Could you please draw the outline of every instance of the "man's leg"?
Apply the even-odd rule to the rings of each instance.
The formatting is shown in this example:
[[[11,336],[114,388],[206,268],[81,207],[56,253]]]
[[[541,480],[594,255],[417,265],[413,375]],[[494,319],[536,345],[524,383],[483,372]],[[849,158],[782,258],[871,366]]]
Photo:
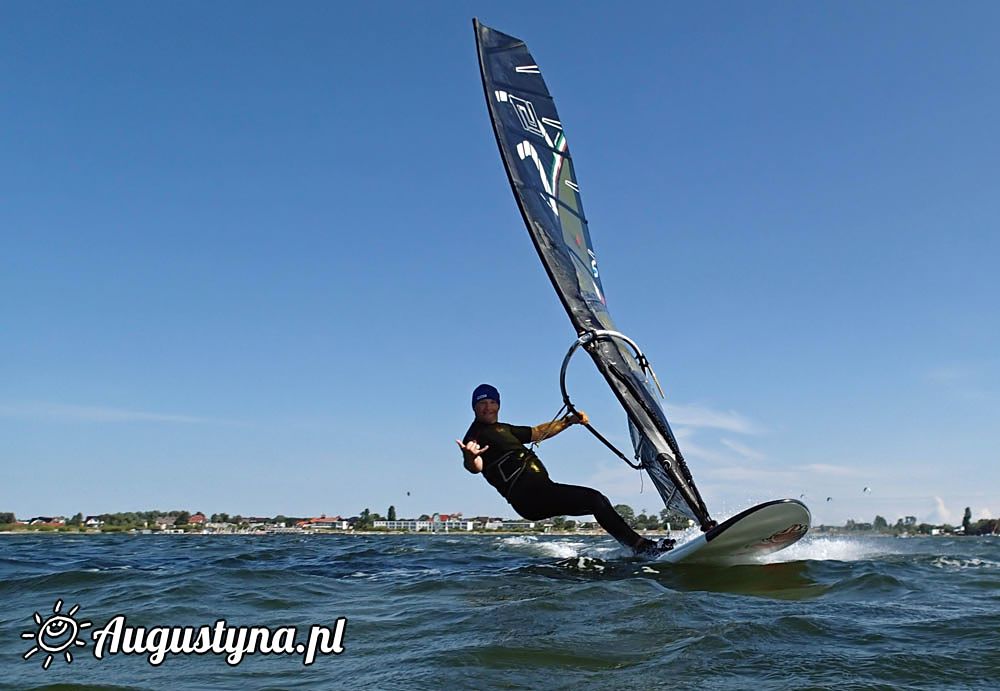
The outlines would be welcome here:
[[[518,494],[511,504],[519,514],[530,520],[537,520],[562,515],[593,515],[602,528],[624,546],[634,549],[643,543],[644,539],[628,526],[624,519],[615,511],[607,497],[592,488],[549,482],[532,484],[530,491]]]

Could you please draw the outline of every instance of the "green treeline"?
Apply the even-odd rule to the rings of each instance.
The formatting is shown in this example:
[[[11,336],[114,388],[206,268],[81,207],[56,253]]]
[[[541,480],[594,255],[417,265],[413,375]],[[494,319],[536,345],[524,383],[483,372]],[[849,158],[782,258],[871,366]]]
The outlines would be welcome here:
[[[68,532],[87,530],[99,530],[103,532],[125,532],[133,530],[160,530],[164,529],[201,530],[202,525],[191,525],[191,512],[184,510],[172,510],[168,511],[153,510],[149,511],[106,513],[87,517],[96,520],[96,524],[86,525],[83,513],[78,513],[67,519],[64,525],[28,525],[16,524],[15,514],[8,512],[0,512],[0,530],[30,530]],[[239,525],[248,525],[247,520],[238,515],[231,517],[227,514],[214,514],[206,520],[213,522],[227,522]],[[301,520],[280,518],[284,520]]]
[[[657,514],[648,513],[644,508],[637,516],[630,505],[620,504],[614,506],[615,511],[634,529],[659,530],[675,530],[686,529],[689,525],[689,519],[681,513],[664,508]]]
[[[97,525],[87,525],[81,512],[67,519],[65,525],[33,525],[17,524],[14,512],[0,512],[0,530],[9,531],[18,530],[72,532],[87,530],[98,530],[102,532],[125,532],[135,530],[170,530],[200,531],[204,527],[202,523],[192,524],[190,512],[184,510],[154,511],[109,513],[86,517],[97,520]],[[937,525],[918,523],[914,515],[901,518],[891,525],[882,515],[877,515],[871,523],[848,520],[844,526],[816,526],[818,532],[828,531],[869,532],[885,534],[955,534],[958,528],[949,524]],[[665,509],[653,514],[644,509],[638,515],[630,505],[618,504],[614,508],[634,530],[684,530],[690,525],[689,519],[680,513]],[[308,518],[281,515],[270,517],[246,517],[238,514],[214,513],[209,518],[198,512],[196,519],[204,517],[206,522],[231,525],[237,528],[245,528],[262,523],[292,527]],[[971,509],[966,507],[960,531],[967,535],[1000,535],[1000,519],[982,519],[972,522]],[[349,522],[355,530],[373,530],[375,521],[396,520],[396,508],[390,505],[385,518],[367,508]],[[571,531],[577,528],[579,522],[561,515],[550,520],[551,529]],[[432,517],[423,513],[417,520],[427,521]]]
[[[966,506],[960,532],[956,533],[957,527],[947,523],[936,525],[925,523],[918,523],[914,515],[898,519],[895,524],[890,525],[883,516],[877,515],[871,523],[858,522],[850,518],[841,529],[850,532],[873,532],[891,534],[917,534],[930,535],[936,533],[975,535],[987,535],[1000,534],[1000,519],[983,519],[973,522],[971,518],[971,509]]]

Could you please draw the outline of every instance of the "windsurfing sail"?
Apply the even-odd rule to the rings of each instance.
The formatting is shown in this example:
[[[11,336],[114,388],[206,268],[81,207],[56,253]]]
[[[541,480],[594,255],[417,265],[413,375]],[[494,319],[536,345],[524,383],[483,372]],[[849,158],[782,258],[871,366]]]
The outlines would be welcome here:
[[[579,337],[601,331],[617,331],[609,313],[564,128],[538,66],[523,41],[487,27],[473,19],[485,95],[496,138],[512,188],[533,243]],[[697,521],[705,531],[715,525],[696,487],[673,432],[640,363],[619,339],[592,339],[584,346],[626,411],[636,458],[651,478],[667,508]]]

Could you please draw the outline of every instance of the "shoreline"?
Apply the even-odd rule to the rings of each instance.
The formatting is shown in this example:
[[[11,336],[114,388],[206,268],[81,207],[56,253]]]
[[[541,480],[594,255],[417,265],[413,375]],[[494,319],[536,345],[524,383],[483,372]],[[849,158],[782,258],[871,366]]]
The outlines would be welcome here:
[[[112,531],[8,530],[0,531],[0,536],[34,535],[79,536],[123,535],[131,537],[150,536],[232,537],[236,536],[267,537],[283,535],[329,537],[334,536],[380,537],[401,536],[428,537],[450,536],[474,536],[575,537],[609,536],[606,532],[600,529],[574,531],[505,531],[501,530],[451,531],[273,531],[212,532],[156,531]],[[810,529],[810,536],[835,537],[910,538],[917,537],[940,538],[999,537],[995,534],[972,535],[954,534],[898,534],[872,531],[820,530]],[[638,534],[649,537],[681,537],[688,531],[652,531],[638,530]]]
[[[45,534],[52,535],[72,535],[76,536],[111,535],[145,536],[152,535],[191,536],[256,536],[261,537],[279,535],[312,536],[403,536],[407,535],[433,537],[442,535],[453,536],[493,535],[532,536],[546,535],[565,536],[596,536],[608,534],[601,530],[567,531],[549,531],[545,532],[527,531],[503,531],[499,530],[483,531],[332,531],[234,531],[230,532],[170,531],[71,531],[49,530],[17,530],[15,531],[0,531],[0,535],[22,535],[26,534],[37,535]],[[636,531],[644,535],[668,535],[667,531]]]

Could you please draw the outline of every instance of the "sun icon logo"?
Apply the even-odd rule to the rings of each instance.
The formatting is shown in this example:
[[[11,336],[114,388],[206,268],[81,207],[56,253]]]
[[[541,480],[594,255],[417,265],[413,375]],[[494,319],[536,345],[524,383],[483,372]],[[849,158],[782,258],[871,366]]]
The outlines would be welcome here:
[[[52,615],[44,619],[38,612],[34,613],[33,618],[38,627],[37,631],[27,631],[21,633],[21,639],[34,639],[35,645],[22,656],[26,660],[40,651],[47,653],[42,667],[47,670],[56,654],[62,653],[66,662],[71,663],[73,659],[71,652],[72,647],[82,647],[86,645],[85,641],[79,640],[77,636],[81,630],[91,626],[93,622],[87,621],[77,622],[73,617],[79,609],[79,604],[75,605],[65,614],[61,613],[63,601],[60,599],[55,602]]]

